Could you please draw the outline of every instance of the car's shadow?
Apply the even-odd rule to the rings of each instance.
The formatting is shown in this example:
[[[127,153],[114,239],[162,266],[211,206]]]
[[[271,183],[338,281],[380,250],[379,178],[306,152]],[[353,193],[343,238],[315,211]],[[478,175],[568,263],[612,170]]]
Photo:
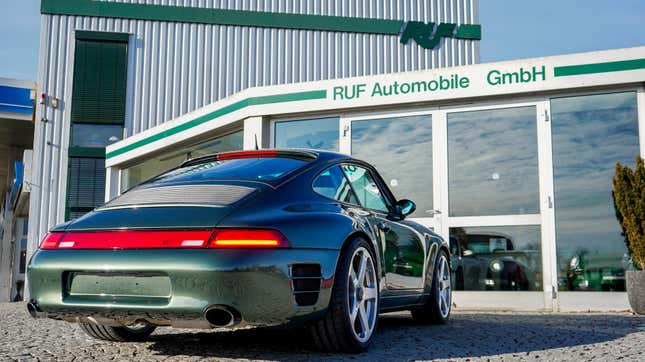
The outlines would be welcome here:
[[[399,360],[482,357],[501,354],[531,355],[537,357],[542,350],[584,345],[611,341],[632,333],[642,331],[645,319],[627,315],[579,314],[513,314],[457,313],[447,325],[437,326],[417,325],[406,312],[381,316],[379,330],[368,352],[359,355],[323,354],[316,352],[305,330],[264,329],[242,330],[230,332],[214,332],[174,333],[167,329],[163,329],[151,336],[152,343],[148,346],[156,355],[175,356],[195,356],[213,358],[236,358],[290,361],[315,359],[334,360]]]

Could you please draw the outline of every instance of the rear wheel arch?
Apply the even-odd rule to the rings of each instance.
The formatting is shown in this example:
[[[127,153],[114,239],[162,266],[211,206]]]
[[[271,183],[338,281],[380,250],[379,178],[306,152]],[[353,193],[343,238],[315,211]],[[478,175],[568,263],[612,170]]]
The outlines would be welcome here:
[[[365,232],[361,231],[355,231],[348,235],[345,239],[342,244],[340,248],[339,258],[346,249],[355,238],[359,238],[363,239],[370,245],[372,254],[377,259],[375,264],[377,275],[381,276],[381,271],[382,267],[381,263],[382,257],[381,259],[380,248],[375,243],[372,238],[368,236]]]
[[[318,320],[313,321],[308,326],[316,346],[322,351],[333,352],[362,352],[369,346],[378,322],[379,279],[376,270],[375,256],[373,252],[373,246],[370,241],[359,233],[353,233],[348,236],[340,252],[329,305],[325,316]],[[377,291],[364,299],[360,288],[352,291],[352,286],[364,285],[362,281],[358,284],[351,281],[351,276],[362,275],[355,269],[353,275],[349,271],[356,267],[355,258],[359,257],[357,253],[363,253],[362,259],[363,263],[367,262],[372,268],[371,274],[368,266],[365,278],[372,274],[372,282],[365,284],[366,289],[369,285]],[[357,313],[364,313],[367,311],[365,323],[360,322],[360,330],[357,330]],[[364,303],[375,298],[377,300],[369,307],[359,308],[364,312],[358,312],[357,304]],[[365,332],[364,326],[371,326],[367,336],[360,334]],[[371,258],[365,258],[365,253],[371,254]],[[355,299],[351,299],[355,294]]]
[[[428,248],[429,252],[427,259],[426,272],[424,276],[424,293],[428,293],[428,292],[432,287],[432,283],[434,276],[435,267],[438,261],[442,251],[443,251],[446,257],[451,270],[452,270],[451,259],[449,249],[445,244],[441,243],[436,243]]]

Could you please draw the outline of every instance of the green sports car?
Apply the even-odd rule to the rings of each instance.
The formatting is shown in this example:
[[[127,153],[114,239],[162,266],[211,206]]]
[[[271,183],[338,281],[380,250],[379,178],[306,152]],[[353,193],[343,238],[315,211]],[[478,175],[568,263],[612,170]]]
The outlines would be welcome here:
[[[320,349],[331,351],[359,352],[367,348],[377,326],[377,313],[410,309],[415,320],[430,323],[446,323],[451,311],[450,261],[447,243],[427,228],[404,218],[416,209],[410,200],[396,200],[372,165],[341,154],[306,150],[265,150],[223,153],[190,160],[175,169],[149,180],[80,218],[53,228],[30,260],[28,271],[30,294],[29,312],[35,317],[45,317],[78,323],[91,336],[105,340],[124,341],[145,339],[158,326],[206,328],[227,328],[282,325],[306,326]]]

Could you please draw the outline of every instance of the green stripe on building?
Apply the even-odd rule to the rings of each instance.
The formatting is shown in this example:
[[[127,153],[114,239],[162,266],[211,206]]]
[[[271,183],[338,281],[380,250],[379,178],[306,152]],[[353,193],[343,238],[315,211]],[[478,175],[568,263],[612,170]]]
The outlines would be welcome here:
[[[105,158],[111,158],[133,150],[151,143],[176,134],[231,113],[240,110],[249,106],[278,103],[309,100],[325,99],[327,95],[326,90],[312,91],[253,97],[241,100],[194,119],[145,138],[123,147],[107,153]]]
[[[111,2],[87,0],[41,0],[41,14],[50,14],[80,16],[89,16],[144,20],[243,26],[328,31],[395,35],[399,34],[404,23],[402,20],[397,20],[332,16],[267,12],[239,10],[206,8]]]
[[[632,60],[618,61],[588,64],[554,67],[554,76],[558,77],[591,74],[612,72],[645,69],[645,59],[636,59]]]

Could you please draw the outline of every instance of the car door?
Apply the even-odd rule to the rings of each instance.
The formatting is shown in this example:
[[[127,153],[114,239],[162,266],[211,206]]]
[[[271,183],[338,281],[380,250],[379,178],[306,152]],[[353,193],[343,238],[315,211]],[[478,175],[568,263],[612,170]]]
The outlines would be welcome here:
[[[378,178],[374,171],[361,165],[353,164],[343,164],[342,168],[364,210],[369,213],[368,219],[372,228],[379,237],[383,252],[383,257],[386,276],[386,285],[389,290],[396,291],[405,291],[413,289],[422,289],[425,261],[425,251],[424,240],[420,233],[412,228],[396,221],[392,216],[393,204],[388,190],[384,191],[384,185]]]

